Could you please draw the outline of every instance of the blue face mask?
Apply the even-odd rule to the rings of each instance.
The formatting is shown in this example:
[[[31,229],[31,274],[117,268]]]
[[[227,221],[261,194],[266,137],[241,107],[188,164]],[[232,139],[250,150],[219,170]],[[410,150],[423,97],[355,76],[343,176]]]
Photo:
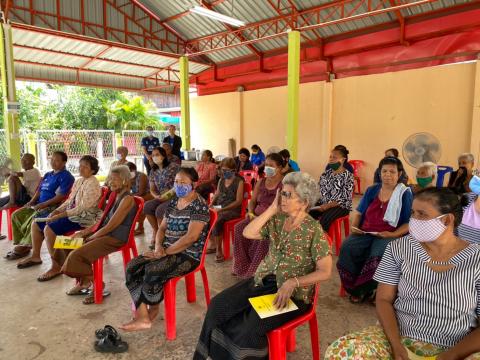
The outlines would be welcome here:
[[[472,192],[478,195],[480,195],[480,177],[478,176],[473,176],[469,183],[469,187]]]
[[[191,193],[193,189],[191,184],[174,184],[174,186],[175,192],[177,197],[180,198],[187,196],[190,192]]]
[[[223,175],[224,179],[230,179],[234,177],[234,175],[235,175],[233,171],[223,170]]]

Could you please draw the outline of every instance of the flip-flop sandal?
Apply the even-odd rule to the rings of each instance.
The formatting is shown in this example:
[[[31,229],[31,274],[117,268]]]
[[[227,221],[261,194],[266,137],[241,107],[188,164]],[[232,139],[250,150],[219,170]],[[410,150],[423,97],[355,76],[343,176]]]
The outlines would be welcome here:
[[[3,240],[7,238],[7,236],[5,235],[0,235],[0,240]]]
[[[107,335],[107,336],[99,340],[95,341],[94,347],[97,352],[104,353],[122,353],[127,351],[128,349],[128,345],[125,341],[119,340],[118,340],[114,337],[110,335]]]
[[[94,295],[92,290],[88,295],[82,302],[85,305],[90,305],[95,303],[94,299]],[[102,294],[104,299],[106,297],[107,297],[112,294],[111,293],[110,291],[104,289]]]
[[[109,335],[117,340],[117,341],[122,339],[121,338],[117,331],[113,326],[109,325],[104,325],[106,326],[102,329],[97,329],[95,332],[95,334],[96,338],[100,340],[101,339]]]
[[[18,253],[13,250],[6,254],[5,259],[10,260],[15,260],[28,256],[30,252],[29,251],[24,253]]]
[[[37,281],[42,282],[46,282],[52,280],[57,277],[63,274],[60,272],[49,276],[41,276],[37,278]]]
[[[87,287],[77,285],[70,289],[66,292],[66,295],[71,296],[84,295],[88,295],[91,284]]]
[[[31,261],[31,260],[24,263],[18,263],[17,266],[18,269],[23,269],[28,268],[34,266],[41,265],[42,263],[42,261],[36,262],[38,261]]]

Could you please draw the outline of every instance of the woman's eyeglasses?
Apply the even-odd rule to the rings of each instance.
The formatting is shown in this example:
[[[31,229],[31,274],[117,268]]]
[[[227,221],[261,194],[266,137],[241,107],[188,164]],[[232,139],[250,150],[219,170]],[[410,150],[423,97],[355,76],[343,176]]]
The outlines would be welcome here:
[[[287,198],[287,199],[291,199],[293,194],[291,192],[285,191],[282,190],[280,193],[281,196]]]

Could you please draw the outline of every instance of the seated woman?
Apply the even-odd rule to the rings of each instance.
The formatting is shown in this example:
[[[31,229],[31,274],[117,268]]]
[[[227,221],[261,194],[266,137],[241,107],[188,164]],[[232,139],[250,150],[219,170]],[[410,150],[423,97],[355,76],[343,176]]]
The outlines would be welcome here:
[[[23,172],[15,172],[11,171],[8,177],[8,185],[9,195],[0,198],[0,211],[15,207],[22,207],[31,200],[35,193],[42,177],[40,171],[34,167],[35,163],[35,156],[31,154],[27,153],[22,156],[21,161]]]
[[[127,165],[130,171],[130,184],[131,194],[135,196],[141,197],[145,202],[154,199],[150,192],[149,185],[149,181],[147,175],[142,172],[137,171],[137,168],[135,164],[129,161],[126,165]],[[143,212],[138,219],[138,225],[135,231],[135,235],[140,235],[144,233],[144,225],[145,215]]]
[[[398,150],[394,148],[390,148],[385,151],[385,157],[393,157],[397,159],[399,159],[399,152]],[[381,176],[380,165],[376,170],[374,174],[374,183],[381,183]],[[406,185],[408,184],[408,180],[409,180],[407,173],[404,171],[401,176],[400,178],[400,182]]]
[[[175,163],[179,166],[181,166],[182,161],[180,157],[172,153],[172,147],[169,142],[165,142],[163,143],[162,143],[161,147],[165,149],[167,156],[168,159],[170,163]]]
[[[251,162],[250,161],[250,151],[246,148],[241,148],[238,152],[238,156],[234,158],[234,159],[236,163],[236,171],[238,172],[248,170],[253,170],[253,166]]]
[[[108,175],[107,176],[104,183],[105,186],[109,186],[110,174],[112,169],[117,166],[122,165],[127,165],[128,161],[126,158],[127,158],[128,154],[128,148],[124,146],[119,146],[116,151],[116,160],[111,163]]]
[[[21,208],[15,211],[12,215],[12,228],[14,249],[8,252],[5,257],[10,260],[15,260],[27,256],[32,248],[32,223],[36,217],[45,218],[63,202],[68,195],[75,180],[71,173],[66,169],[66,165],[68,158],[64,152],[55,151],[50,159],[50,164],[52,171],[46,173],[40,183],[32,199]],[[17,264],[17,268],[25,268],[41,264],[40,251],[41,247],[37,247],[31,257]]]
[[[143,212],[152,228],[152,235],[151,246],[153,246],[155,242],[155,238],[158,230],[159,224],[161,224],[165,210],[168,205],[168,200],[171,200],[170,192],[173,187],[175,176],[179,169],[178,165],[169,161],[165,150],[161,147],[156,147],[152,152],[153,163],[149,177],[150,188],[150,192],[153,198],[145,203]]]
[[[85,155],[80,159],[79,166],[79,170],[80,178],[75,181],[71,193],[67,200],[47,217],[46,221],[32,223],[33,253],[39,253],[44,239],[45,239],[49,253],[52,258],[51,268],[46,272],[38,277],[37,280],[42,282],[51,280],[61,274],[61,264],[53,257],[55,240],[57,235],[63,235],[72,231],[76,231],[94,224],[100,220],[102,211],[98,207],[98,203],[101,196],[101,188],[99,183],[95,176],[99,169],[98,160],[91,155]]]
[[[212,299],[207,312],[193,359],[197,360],[210,359],[234,359],[247,358],[251,360],[258,359],[268,359],[268,348],[267,333],[306,312],[310,310],[314,295],[314,285],[330,278],[332,266],[329,245],[318,222],[308,215],[308,210],[318,199],[318,188],[316,182],[310,175],[295,171],[283,178],[283,190],[278,192],[277,196],[268,209],[251,221],[244,231],[244,236],[249,239],[266,240],[271,243],[269,252],[256,271],[255,277],[241,281],[220,293]],[[290,299],[298,306],[297,310],[262,319],[258,315],[249,302],[248,298],[277,293],[273,304],[280,309],[287,307]]]
[[[348,150],[344,149],[338,150],[333,149],[330,155],[329,163],[326,171],[321,176],[319,182],[320,194],[321,196],[315,210],[312,210],[310,214],[315,218],[319,220],[324,231],[328,232],[331,224],[338,218],[349,215],[352,207],[352,197],[354,185],[354,178],[353,174],[345,169],[344,165],[348,156]]]
[[[243,178],[236,174],[236,165],[234,159],[230,158],[225,158],[221,164],[222,177],[218,184],[216,192],[212,200],[211,209],[217,212],[218,216],[217,221],[211,233],[211,243],[206,253],[212,253],[216,252],[215,262],[223,262],[224,258],[222,246],[223,244],[222,240],[223,228],[225,222],[240,217],[242,203],[244,196],[244,182]]]
[[[135,318],[130,322],[119,327],[126,331],[136,331],[150,328],[159,311],[159,304],[163,299],[163,286],[169,279],[187,274],[192,271],[200,264],[200,260],[208,232],[208,226],[210,217],[208,207],[204,199],[193,189],[194,183],[198,181],[198,175],[193,168],[180,168],[176,176],[174,185],[176,197],[170,201],[159,229],[154,251],[147,252],[131,261],[128,265],[126,271],[126,285],[131,295],[136,308]]]
[[[406,360],[412,358],[408,352],[424,357],[437,356],[436,360],[463,359],[480,359],[480,247],[469,243],[455,236],[454,229],[461,222],[462,210],[458,196],[448,189],[442,188],[428,188],[421,191],[415,195],[412,208],[412,216],[409,223],[410,235],[397,239],[388,245],[374,277],[379,283],[376,298],[376,307],[381,326],[373,326],[356,333],[344,336],[332,343],[326,352],[325,359],[397,359]]]
[[[462,221],[457,230],[459,237],[472,243],[480,244],[480,176],[473,176],[469,184],[470,191],[472,192],[464,196],[464,211]]]
[[[423,189],[429,187],[435,187],[437,178],[437,165],[432,162],[424,162],[417,168],[417,172],[416,176],[417,184],[411,185],[411,188],[414,194]]]
[[[265,160],[266,158],[260,147],[255,144],[251,146],[252,155],[250,160],[253,166],[255,166],[258,168],[263,167],[265,164]]]
[[[399,181],[404,170],[403,165],[399,159],[394,157],[386,157],[380,162],[381,176],[382,183],[370,186],[362,198],[353,217],[351,235],[343,242],[340,251],[337,267],[344,288],[350,295],[351,303],[363,302],[367,298],[373,301],[377,282],[373,280],[373,276],[388,243],[394,239],[405,235],[408,231],[408,223],[410,216],[413,195],[410,189]]]
[[[471,179],[474,175],[480,175],[477,169],[474,169],[474,158],[473,154],[467,153],[463,153],[458,158],[458,170],[451,173],[449,178],[448,187],[457,193],[462,194],[470,192],[469,183]]]
[[[110,174],[110,185],[111,191],[116,193],[115,201],[108,213],[104,214],[103,218],[99,227],[97,224],[76,233],[72,236],[84,238],[84,245],[74,251],[55,249],[53,257],[58,265],[62,265],[61,272],[66,275],[77,279],[76,285],[66,293],[69,295],[76,295],[81,294],[83,290],[87,289],[92,285],[93,279],[92,263],[99,258],[109,254],[118,250],[128,242],[130,230],[132,226],[137,210],[133,196],[130,193],[130,171],[127,166],[122,165],[112,168]],[[93,293],[86,297],[83,302],[85,304],[90,304],[94,302]]]
[[[282,157],[284,161],[285,164],[288,165],[291,170],[296,172],[300,171],[300,169],[298,163],[292,159],[291,158],[290,151],[289,153],[288,149],[284,149],[279,152],[279,153]]]
[[[274,153],[267,156],[265,164],[265,173],[266,177],[257,182],[253,191],[252,197],[248,204],[248,213],[246,219],[235,225],[234,229],[233,252],[234,256],[233,273],[240,277],[245,278],[253,276],[258,266],[268,252],[269,244],[269,240],[256,240],[245,238],[242,233],[252,219],[262,214],[272,203],[276,196],[277,190],[282,189],[282,184],[283,176],[281,172],[283,161],[282,157],[278,154]]]
[[[204,150],[201,156],[201,160],[195,167],[198,174],[199,179],[196,185],[196,190],[207,202],[211,192],[212,194],[215,190],[215,186],[217,183],[216,179],[217,173],[217,166],[213,157],[213,153],[209,150]]]

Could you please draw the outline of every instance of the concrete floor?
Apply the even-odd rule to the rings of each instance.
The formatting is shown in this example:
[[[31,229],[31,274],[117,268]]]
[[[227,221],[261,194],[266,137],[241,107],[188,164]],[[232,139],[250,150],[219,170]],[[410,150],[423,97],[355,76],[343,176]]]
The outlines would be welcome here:
[[[66,296],[65,291],[73,285],[73,280],[65,276],[57,278],[47,283],[40,283],[35,280],[40,273],[48,269],[50,262],[45,248],[43,255],[44,263],[40,266],[22,270],[16,269],[16,262],[3,259],[4,254],[11,249],[11,242],[3,239],[0,243],[1,266],[0,277],[0,359],[22,360],[45,359],[53,360],[60,359],[191,359],[206,310],[201,279],[197,275],[197,303],[191,304],[186,302],[183,281],[177,287],[177,340],[166,342],[163,319],[159,318],[150,331],[122,334],[122,338],[127,341],[130,347],[128,353],[117,355],[104,355],[96,353],[93,348],[94,330],[110,324],[116,327],[120,324],[129,320],[131,315],[129,294],[124,285],[124,278],[121,253],[112,254],[104,267],[104,275],[106,286],[112,293],[101,305],[83,305],[79,296]],[[370,305],[352,305],[347,299],[338,297],[339,283],[338,273],[334,271],[331,280],[322,284],[317,309],[322,355],[329,343],[341,335],[374,324],[376,320],[374,307]],[[209,255],[206,264],[212,296],[236,282],[236,278],[230,275],[231,260],[219,265],[214,262],[213,255]],[[288,355],[288,359],[311,359],[310,341],[308,326],[302,326],[297,332],[297,351]],[[136,240],[139,252],[145,251],[148,237],[142,235]]]

